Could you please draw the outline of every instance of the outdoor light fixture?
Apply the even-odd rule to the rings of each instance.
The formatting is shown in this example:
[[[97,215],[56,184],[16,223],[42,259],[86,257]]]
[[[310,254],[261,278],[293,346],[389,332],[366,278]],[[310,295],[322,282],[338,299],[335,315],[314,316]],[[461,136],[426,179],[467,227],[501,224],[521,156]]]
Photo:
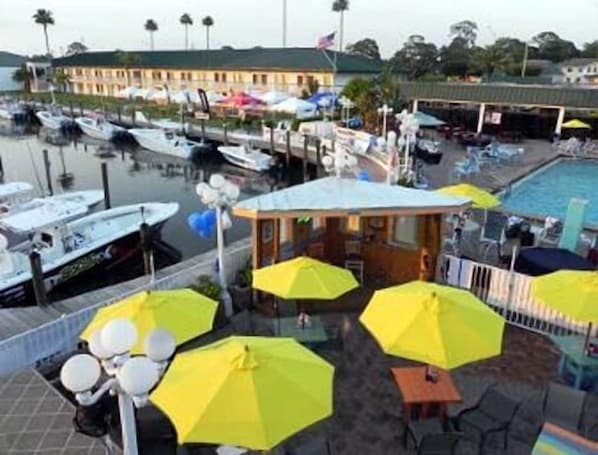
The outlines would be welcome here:
[[[224,305],[226,315],[230,317],[233,313],[232,300],[228,292],[227,287],[224,260],[224,246],[223,231],[231,227],[232,222],[228,213],[228,209],[235,205],[240,195],[240,190],[238,186],[228,181],[221,174],[213,174],[210,178],[209,183],[202,182],[197,185],[196,192],[202,201],[207,207],[216,211],[216,222],[218,257],[218,267],[219,279],[222,291],[221,297]]]
[[[330,174],[334,173],[336,177],[341,177],[344,171],[353,173],[357,173],[357,167],[358,161],[355,156],[347,151],[345,147],[337,144],[334,153],[331,155],[327,155],[322,158],[322,164],[326,172]]]
[[[402,112],[396,115],[396,119],[400,122],[400,136],[398,142],[399,149],[404,148],[405,163],[404,163],[403,174],[408,177],[410,169],[410,156],[409,154],[412,144],[415,144],[417,132],[419,131],[419,123],[413,113],[408,113],[405,109]]]
[[[387,123],[387,119],[388,115],[393,113],[393,109],[386,104],[383,105],[383,106],[377,109],[378,114],[382,116],[383,118],[383,130],[382,135],[386,141]]]
[[[102,329],[94,332],[90,338],[89,347],[91,354],[78,354],[67,360],[61,369],[60,378],[65,388],[74,393],[77,401],[83,406],[90,406],[95,404],[107,393],[118,395],[124,455],[137,455],[136,425],[134,413],[134,406],[140,407],[146,405],[149,392],[159,381],[175,348],[175,340],[169,332],[159,329],[152,331],[144,341],[147,356],[130,357],[130,352],[137,341],[137,329],[131,321],[126,319],[114,319],[106,324]],[[104,383],[96,387],[102,375],[102,369],[108,378]]]

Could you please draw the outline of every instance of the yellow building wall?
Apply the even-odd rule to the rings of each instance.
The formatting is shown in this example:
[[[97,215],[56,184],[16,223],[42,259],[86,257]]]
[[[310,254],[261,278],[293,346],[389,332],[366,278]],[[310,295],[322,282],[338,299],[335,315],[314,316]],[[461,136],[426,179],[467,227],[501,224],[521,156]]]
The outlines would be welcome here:
[[[84,94],[99,94],[113,96],[118,90],[113,87],[132,85],[147,88],[162,88],[165,83],[171,90],[196,89],[212,90],[224,93],[229,93],[242,91],[265,92],[272,90],[287,92],[293,95],[300,95],[303,89],[307,88],[309,79],[313,78],[324,89],[330,88],[332,83],[332,73],[273,71],[258,70],[254,71],[240,71],[181,69],[162,68],[140,69],[132,68],[128,70],[130,75],[130,84],[128,84],[125,69],[121,67],[64,67],[63,71],[70,76],[73,92]],[[99,84],[103,86],[101,90],[97,90]]]

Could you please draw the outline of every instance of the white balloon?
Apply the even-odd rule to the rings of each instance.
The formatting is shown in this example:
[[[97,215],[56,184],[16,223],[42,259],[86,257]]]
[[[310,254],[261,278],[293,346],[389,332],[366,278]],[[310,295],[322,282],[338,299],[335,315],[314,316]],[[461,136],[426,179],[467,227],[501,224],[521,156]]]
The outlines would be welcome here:
[[[237,200],[240,194],[240,190],[238,186],[233,184],[229,182],[227,182],[227,183],[224,187],[223,191],[226,196],[231,202]]]
[[[207,188],[204,192],[202,198],[202,202],[207,205],[214,203],[218,198],[218,191],[212,188]]]

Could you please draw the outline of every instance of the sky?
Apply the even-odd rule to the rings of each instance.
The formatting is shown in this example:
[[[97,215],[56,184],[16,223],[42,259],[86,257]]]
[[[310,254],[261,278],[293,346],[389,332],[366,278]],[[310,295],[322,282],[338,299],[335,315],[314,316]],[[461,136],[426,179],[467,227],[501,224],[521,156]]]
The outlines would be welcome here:
[[[92,50],[112,50],[117,48],[131,50],[149,49],[149,37],[142,27],[146,19],[154,18],[160,29],[155,35],[156,49],[180,49],[184,47],[184,28],[177,20],[183,12],[189,13],[196,22],[190,30],[190,41],[194,48],[205,48],[205,29],[200,25],[202,16],[211,15],[216,23],[211,31],[212,49],[227,45],[239,48],[258,46],[269,47],[280,46],[282,42],[282,0],[0,0],[0,49],[28,55],[45,52],[42,27],[34,23],[31,17],[37,8],[51,9],[57,25],[50,27],[50,44],[54,55],[61,55],[71,41],[82,41]],[[350,0],[350,8],[345,17],[345,44],[366,37],[377,39],[384,57],[390,57],[411,34],[420,34],[439,45],[447,43],[449,25],[467,18],[479,25],[478,44],[489,44],[498,36],[513,36],[526,41],[541,31],[553,31],[579,45],[597,39],[598,0],[427,0],[423,1],[393,0]],[[313,46],[319,36],[339,29],[339,15],[331,11],[332,0],[288,0],[288,46]]]

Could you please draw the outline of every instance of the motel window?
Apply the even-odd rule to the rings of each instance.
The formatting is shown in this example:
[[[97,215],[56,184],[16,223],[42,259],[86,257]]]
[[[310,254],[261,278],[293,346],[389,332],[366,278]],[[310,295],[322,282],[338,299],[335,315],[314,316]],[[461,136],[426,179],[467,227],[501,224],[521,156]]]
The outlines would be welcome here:
[[[103,88],[101,84],[96,84],[95,89],[96,89],[96,93],[101,93],[103,92]]]
[[[354,233],[361,233],[361,218],[355,215],[351,215],[343,219],[341,223],[342,228],[345,232]]]
[[[254,74],[252,76],[252,83],[253,85],[257,85],[258,81],[258,75]]]
[[[219,82],[220,80],[220,74],[218,73],[214,73],[214,80],[215,82]]]
[[[171,72],[166,72],[166,79],[169,81],[173,79],[173,73]]]
[[[83,70],[79,68],[77,68],[75,72],[77,76],[81,76],[83,74]]]
[[[304,83],[304,79],[302,75],[298,75],[300,76],[297,76],[297,84],[298,86],[302,86]]]
[[[418,248],[418,220],[417,216],[399,216],[395,217],[392,235],[392,242],[404,246],[412,248]]]
[[[186,79],[186,73],[181,73],[181,77],[180,75],[181,80],[185,81]]]
[[[227,75],[226,73],[222,73],[221,77],[221,81],[224,83],[228,82],[227,81]]]
[[[133,71],[132,75],[133,77],[134,78],[141,79],[142,76],[141,71]],[[124,75],[124,70],[123,72],[123,77]]]
[[[188,81],[192,81],[193,77],[192,76],[192,72],[188,72],[187,75],[187,79]]]
[[[267,85],[268,81],[268,75],[266,74],[262,74],[261,77],[261,84],[263,85]]]

